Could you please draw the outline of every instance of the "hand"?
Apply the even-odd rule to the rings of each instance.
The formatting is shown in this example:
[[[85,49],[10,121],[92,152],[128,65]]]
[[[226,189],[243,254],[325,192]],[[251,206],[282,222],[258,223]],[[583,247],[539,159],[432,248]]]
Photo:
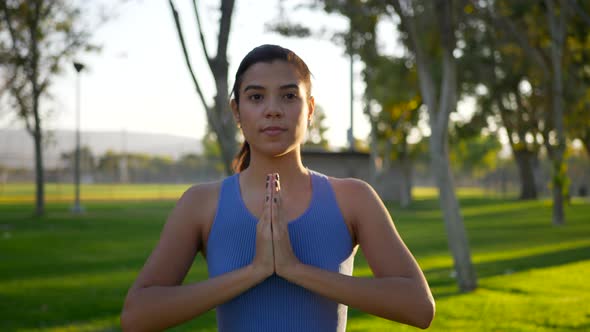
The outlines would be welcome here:
[[[256,232],[256,240],[255,255],[252,264],[256,271],[261,273],[262,278],[270,277],[274,272],[273,238],[272,235],[272,224],[271,220],[272,216],[273,183],[273,174],[268,174],[266,178],[266,189],[263,213],[257,225]]]
[[[277,172],[272,178],[271,186],[273,190],[271,209],[272,239],[274,254],[274,265],[275,273],[280,276],[287,279],[289,274],[300,262],[292,250],[288,228],[288,222],[282,218],[281,209],[281,191],[279,174]]]

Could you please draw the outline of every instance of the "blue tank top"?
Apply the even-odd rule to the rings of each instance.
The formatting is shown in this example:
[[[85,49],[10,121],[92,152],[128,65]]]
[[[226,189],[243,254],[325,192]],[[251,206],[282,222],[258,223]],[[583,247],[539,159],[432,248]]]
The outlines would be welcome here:
[[[308,331],[346,331],[347,307],[290,282],[275,274],[231,300],[217,307],[217,322],[219,332],[248,331]],[[302,215],[289,223],[289,235],[294,252],[301,262],[327,270],[347,275],[352,275],[354,252],[353,242],[338,205],[332,188],[326,176],[310,170],[312,185],[312,196],[309,207]],[[207,258],[209,277],[214,277],[243,267],[252,262],[255,252],[256,226],[258,219],[247,210],[241,196],[238,173],[225,179],[222,183],[216,215],[208,237],[207,250]]]

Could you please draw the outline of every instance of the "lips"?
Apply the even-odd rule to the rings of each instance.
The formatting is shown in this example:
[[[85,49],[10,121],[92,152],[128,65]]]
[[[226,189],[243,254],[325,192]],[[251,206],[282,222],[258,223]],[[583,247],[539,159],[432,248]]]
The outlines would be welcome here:
[[[263,133],[270,136],[276,136],[286,131],[286,129],[285,127],[277,126],[267,126],[269,127],[265,127],[260,131]]]

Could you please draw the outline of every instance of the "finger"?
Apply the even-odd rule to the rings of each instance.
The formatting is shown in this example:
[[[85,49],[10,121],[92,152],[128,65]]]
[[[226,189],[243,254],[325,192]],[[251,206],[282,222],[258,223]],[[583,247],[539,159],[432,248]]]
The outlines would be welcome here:
[[[263,209],[262,213],[261,220],[266,220],[270,219],[271,215],[271,208],[272,190],[271,185],[272,177],[271,173],[266,176],[266,185],[265,196],[263,205]]]
[[[272,186],[273,190],[272,192],[271,213],[271,222],[273,223],[277,221],[279,216],[278,213],[279,213],[277,203],[279,196],[280,185],[277,179],[279,174],[275,173],[274,173],[272,177]]]
[[[271,174],[267,174],[266,179],[266,189],[265,208],[268,204],[268,207],[270,207],[270,201],[272,197],[272,187],[273,175]]]
[[[273,179],[274,181],[274,188],[273,186],[274,192],[279,192],[281,188],[280,183],[280,178],[279,173],[274,173]]]
[[[272,200],[275,190],[274,191],[275,186],[274,181],[274,175],[272,174],[268,174],[268,184],[267,191],[269,198],[269,212],[270,210],[270,206],[272,202],[271,200]]]
[[[279,220],[279,207],[278,203],[280,203],[280,177],[278,173],[273,173],[272,179],[273,181],[273,186],[272,184],[273,189],[272,198],[272,207],[274,211],[274,214],[272,214],[272,222],[278,222]]]
[[[273,193],[272,206],[272,215],[271,222],[275,225],[273,226],[276,230],[280,230],[281,221],[282,216],[281,209],[281,198],[280,191],[277,191]]]

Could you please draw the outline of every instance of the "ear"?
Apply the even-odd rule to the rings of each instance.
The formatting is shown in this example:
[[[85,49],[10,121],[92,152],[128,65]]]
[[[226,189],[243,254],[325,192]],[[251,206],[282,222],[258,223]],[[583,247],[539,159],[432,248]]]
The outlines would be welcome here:
[[[231,99],[230,104],[231,109],[234,117],[234,119],[239,125],[240,121],[239,110],[238,105],[235,99]]]
[[[315,111],[315,100],[313,96],[309,96],[307,104],[308,104],[308,115],[307,119],[312,119],[314,111]]]

